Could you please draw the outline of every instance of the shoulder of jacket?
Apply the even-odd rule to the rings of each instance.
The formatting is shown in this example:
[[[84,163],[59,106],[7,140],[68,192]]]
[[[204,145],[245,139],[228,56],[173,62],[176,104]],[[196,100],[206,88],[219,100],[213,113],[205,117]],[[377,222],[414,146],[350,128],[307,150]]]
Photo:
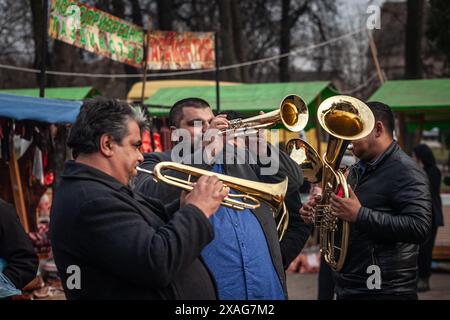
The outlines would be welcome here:
[[[144,156],[144,162],[151,161],[149,162],[160,161],[166,161],[170,160],[171,156],[166,150],[166,152],[159,152],[145,153]]]

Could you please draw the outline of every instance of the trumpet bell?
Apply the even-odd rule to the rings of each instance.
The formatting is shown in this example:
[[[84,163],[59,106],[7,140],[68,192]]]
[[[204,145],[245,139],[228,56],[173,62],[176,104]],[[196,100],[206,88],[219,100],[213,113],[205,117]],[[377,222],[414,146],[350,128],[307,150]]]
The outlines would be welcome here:
[[[226,134],[233,133],[233,137],[243,135],[254,134],[256,129],[266,129],[274,126],[280,123],[282,123],[287,130],[294,132],[298,132],[305,128],[309,118],[307,105],[299,96],[292,94],[285,97],[281,102],[279,108],[267,113],[243,119],[234,119],[230,121],[230,128],[221,130],[220,134],[224,135]]]
[[[306,127],[308,120],[309,116],[308,109],[305,102],[298,96],[293,94],[285,97],[281,102],[279,111],[281,120],[284,126],[290,131],[294,132],[298,132],[302,130]]]

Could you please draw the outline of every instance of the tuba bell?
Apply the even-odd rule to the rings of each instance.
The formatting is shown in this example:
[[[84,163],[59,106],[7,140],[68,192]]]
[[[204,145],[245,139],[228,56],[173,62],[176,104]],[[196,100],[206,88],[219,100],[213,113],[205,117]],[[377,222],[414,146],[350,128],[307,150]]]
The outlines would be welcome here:
[[[280,242],[283,237],[288,225],[288,212],[284,200],[288,184],[288,178],[279,183],[264,183],[238,178],[216,173],[179,163],[166,161],[158,163],[152,171],[137,167],[137,171],[153,175],[155,180],[174,186],[186,191],[192,191],[195,180],[201,176],[217,176],[224,185],[241,193],[237,194],[231,193],[222,201],[222,205],[238,210],[253,209],[260,207],[261,202],[265,202],[271,210],[276,223]],[[171,176],[163,173],[164,170],[170,170],[187,175],[186,179]]]
[[[332,192],[343,197],[349,197],[349,191],[345,175],[339,168],[345,152],[351,141],[363,138],[373,130],[375,122],[373,114],[368,105],[353,97],[340,95],[331,97],[323,101],[318,108],[317,115],[320,125],[329,135],[326,153],[320,158],[313,148],[305,142],[299,139],[294,139],[288,142],[287,146],[289,154],[301,167],[305,175],[305,179],[313,183],[321,181],[322,196],[316,208],[315,225],[319,230],[319,240],[320,250],[326,262],[333,270],[338,271],[342,268],[347,252],[350,228],[349,223],[332,215],[330,203]]]

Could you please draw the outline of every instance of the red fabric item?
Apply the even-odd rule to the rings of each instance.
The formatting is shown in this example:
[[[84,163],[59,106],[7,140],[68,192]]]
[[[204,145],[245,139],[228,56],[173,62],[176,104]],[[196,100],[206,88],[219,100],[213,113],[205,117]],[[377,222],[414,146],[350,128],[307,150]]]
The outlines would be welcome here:
[[[163,149],[163,151],[168,150],[172,148],[171,135],[170,129],[166,126],[162,126],[160,131],[161,137],[161,141]]]
[[[343,198],[344,196],[343,188],[342,185],[339,185],[338,190],[338,192],[336,193],[339,197]]]
[[[42,162],[44,171],[46,170],[48,162],[48,152],[46,151],[42,151]]]
[[[156,151],[157,152],[162,152],[161,141],[160,135],[156,132],[153,133],[153,137],[155,145],[155,150],[152,150],[152,147],[150,137],[150,131],[146,130],[142,133],[142,142],[141,151],[145,153]]]
[[[49,186],[53,184],[54,180],[54,173],[50,171],[51,172],[47,172],[44,176],[44,184],[47,186]]]

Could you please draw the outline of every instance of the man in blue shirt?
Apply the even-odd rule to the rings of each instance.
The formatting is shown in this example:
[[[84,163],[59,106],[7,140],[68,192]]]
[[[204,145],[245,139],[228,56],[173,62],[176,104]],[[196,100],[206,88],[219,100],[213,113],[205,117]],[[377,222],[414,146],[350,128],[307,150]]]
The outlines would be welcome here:
[[[289,180],[288,191],[286,195],[286,204],[289,210],[289,225],[283,240],[279,242],[277,229],[273,213],[264,202],[258,209],[240,211],[221,206],[214,217],[210,219],[214,229],[214,240],[205,247],[201,255],[206,265],[216,280],[219,299],[287,299],[286,280],[284,271],[301,250],[309,235],[310,229],[301,220],[297,213],[301,205],[299,190],[303,180],[302,173],[297,164],[284,153],[279,151],[279,169],[274,175],[269,176],[260,174],[262,165],[249,159],[256,156],[244,147],[238,151],[248,160],[240,165],[235,162],[236,158],[218,157],[225,150],[219,141],[214,139],[212,143],[216,143],[217,153],[212,159],[204,161],[200,164],[189,164],[200,168],[227,175],[255,181],[271,183],[281,182],[288,176]],[[172,130],[185,129],[191,136],[193,158],[196,152],[204,152],[205,143],[199,143],[199,139],[210,129],[224,129],[229,127],[229,119],[224,115],[215,116],[207,102],[197,98],[189,98],[178,101],[172,108],[169,117]],[[162,183],[156,183],[151,176],[140,174],[136,183],[136,189],[146,195],[156,197],[165,203],[170,203],[180,197],[180,190]],[[162,153],[153,153],[144,155],[144,161],[141,167],[150,170],[160,161],[175,161],[172,149]],[[270,146],[272,152],[278,152],[274,147]],[[169,172],[166,174],[177,176],[177,173]]]

